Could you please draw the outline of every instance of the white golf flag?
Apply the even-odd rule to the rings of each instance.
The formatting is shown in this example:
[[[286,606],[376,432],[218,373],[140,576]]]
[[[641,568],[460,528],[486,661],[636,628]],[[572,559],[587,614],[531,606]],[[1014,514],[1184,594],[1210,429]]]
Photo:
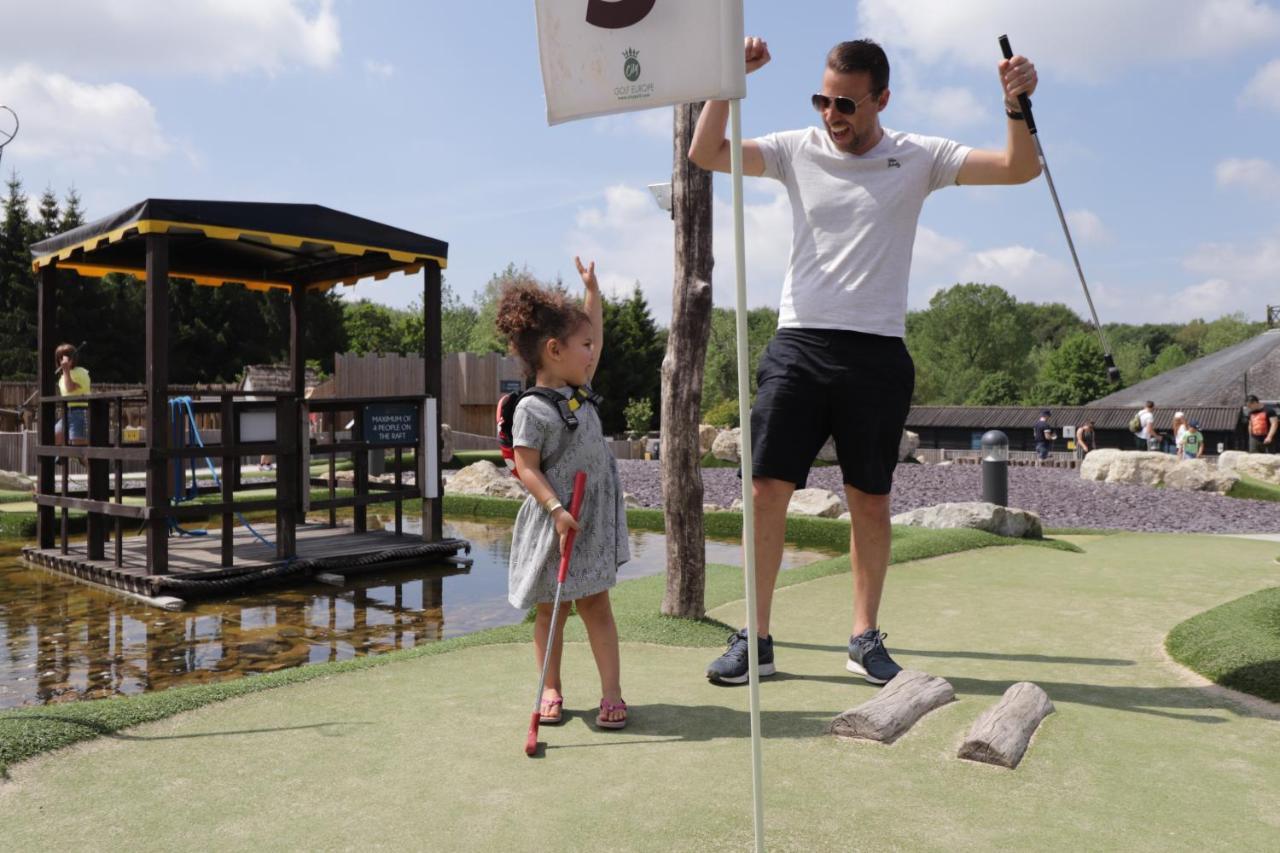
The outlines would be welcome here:
[[[548,123],[552,125],[576,119],[712,99],[736,99],[745,97],[745,71],[743,57],[744,20],[742,0],[535,0],[542,73],[547,100]]]

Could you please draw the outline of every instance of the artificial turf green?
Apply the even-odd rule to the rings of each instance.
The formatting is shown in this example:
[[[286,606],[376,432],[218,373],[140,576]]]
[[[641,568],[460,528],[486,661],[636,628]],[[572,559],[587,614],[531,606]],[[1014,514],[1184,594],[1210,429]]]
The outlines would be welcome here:
[[[0,490],[0,503],[5,503],[26,502],[31,500],[33,494],[29,491],[24,492],[22,491]]]
[[[391,653],[335,663],[323,663],[220,683],[185,687],[133,696],[0,711],[0,777],[6,773],[8,765],[40,753],[244,694],[355,670],[477,645],[528,642],[527,625],[499,627]],[[659,611],[665,585],[665,576],[655,575],[622,582],[610,593],[621,641],[677,646],[712,647],[723,644],[725,635],[737,629],[710,617],[694,620],[661,616]],[[1079,551],[1074,545],[1049,541],[1013,540],[978,531],[895,528],[890,563],[899,563],[990,546],[1025,544]],[[848,524],[824,519],[790,519],[787,541],[802,548],[847,544]],[[708,565],[704,600],[708,610],[743,597],[742,571],[734,566]],[[847,554],[781,572],[778,588],[849,571]],[[459,504],[486,507],[494,512],[520,506],[518,502],[457,497],[446,499],[446,510],[453,517]],[[586,639],[579,620],[570,621],[564,635],[569,642]],[[650,522],[661,521],[661,511],[629,510]],[[740,532],[740,513],[717,513],[708,515],[737,515]],[[832,530],[843,530],[842,536],[832,537]]]
[[[1227,493],[1227,497],[1268,501],[1280,502],[1280,487],[1251,477],[1241,477],[1231,488]]]
[[[1280,586],[1248,595],[1199,614],[1177,625],[1166,638],[1166,648],[1174,659],[1221,685],[1280,703]]]

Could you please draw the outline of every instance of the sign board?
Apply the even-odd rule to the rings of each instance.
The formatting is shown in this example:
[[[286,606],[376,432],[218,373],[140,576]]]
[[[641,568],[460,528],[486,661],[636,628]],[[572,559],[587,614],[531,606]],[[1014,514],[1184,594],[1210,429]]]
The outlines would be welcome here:
[[[276,442],[276,414],[274,410],[250,410],[239,412],[239,440],[243,443]]]
[[[499,389],[500,395],[519,393],[523,390],[523,382],[519,380],[504,379],[499,381]]]
[[[427,499],[435,499],[440,497],[439,480],[439,439],[437,429],[437,399],[427,397],[422,408],[423,433],[427,438],[425,444],[424,460],[420,465],[423,475],[421,482],[422,496]]]
[[[395,445],[418,444],[419,438],[418,407],[411,404],[388,403],[386,404],[370,404],[364,407],[363,422],[363,440],[374,445]]]
[[[743,0],[535,0],[539,46],[549,125],[577,119],[712,99],[742,99],[745,95]]]

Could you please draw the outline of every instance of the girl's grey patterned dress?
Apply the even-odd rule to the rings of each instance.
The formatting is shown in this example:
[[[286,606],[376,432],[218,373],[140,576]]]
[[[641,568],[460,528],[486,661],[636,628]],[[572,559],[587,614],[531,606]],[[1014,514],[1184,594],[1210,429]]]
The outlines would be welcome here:
[[[569,507],[575,472],[586,471],[586,492],[580,512],[581,529],[576,536],[562,600],[574,600],[603,591],[615,585],[618,566],[630,559],[625,507],[615,460],[605,440],[596,406],[586,403],[575,412],[580,425],[571,431],[550,401],[528,394],[517,404],[512,431],[514,445],[537,449],[543,462],[543,473],[565,507]],[[553,602],[560,554],[554,520],[530,495],[518,512],[514,529],[509,570],[509,601],[515,608],[526,609],[536,603]],[[556,390],[568,398],[573,391],[567,386]]]

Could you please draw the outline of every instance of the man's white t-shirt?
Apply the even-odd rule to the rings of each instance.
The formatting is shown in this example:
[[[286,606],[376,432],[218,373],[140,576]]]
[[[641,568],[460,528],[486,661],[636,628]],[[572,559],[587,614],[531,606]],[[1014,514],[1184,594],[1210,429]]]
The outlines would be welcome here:
[[[880,143],[861,157],[838,150],[823,129],[812,128],[770,134],[755,140],[765,160],[764,174],[786,185],[793,214],[793,239],[779,312],[779,328],[845,329],[893,337],[904,337],[910,263],[919,215],[925,198],[930,192],[953,183],[971,148],[950,140],[885,129]]]
[[[1141,427],[1139,434],[1144,438],[1149,439],[1157,437],[1153,425],[1154,421],[1154,413],[1146,408],[1139,410],[1138,415]]]

